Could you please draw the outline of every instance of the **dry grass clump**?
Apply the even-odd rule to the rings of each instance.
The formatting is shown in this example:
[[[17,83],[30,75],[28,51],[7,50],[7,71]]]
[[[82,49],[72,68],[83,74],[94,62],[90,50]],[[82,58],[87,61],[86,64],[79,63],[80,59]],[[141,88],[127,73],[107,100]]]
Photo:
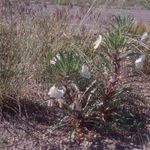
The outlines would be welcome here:
[[[70,22],[71,17],[73,17],[79,22],[81,18],[77,16],[72,16],[67,15],[67,10],[57,10],[53,15],[45,17],[32,16],[23,11],[20,15],[17,11],[13,16],[7,15],[9,16],[2,15],[2,19],[0,25],[0,40],[1,38],[0,45],[0,61],[1,71],[0,69],[1,85],[0,92],[2,97],[9,95],[19,95],[22,90],[26,93],[24,89],[30,90],[30,88],[38,85],[46,81],[47,82],[50,74],[46,70],[48,64],[49,66],[50,60],[55,54],[63,49],[63,48],[68,47],[71,45],[77,46],[80,50],[80,48],[86,49],[87,45],[82,43],[81,41],[86,40],[86,44],[90,39],[90,35],[87,37],[88,33],[87,29],[79,30],[75,31],[75,27],[68,26],[68,22]],[[14,10],[21,8],[16,6],[17,8],[14,7]],[[10,11],[7,7],[5,11]]]

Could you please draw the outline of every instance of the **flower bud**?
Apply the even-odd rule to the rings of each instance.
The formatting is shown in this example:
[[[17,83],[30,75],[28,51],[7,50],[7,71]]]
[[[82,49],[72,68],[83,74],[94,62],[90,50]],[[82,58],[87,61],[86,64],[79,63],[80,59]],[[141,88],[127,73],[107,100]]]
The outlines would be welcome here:
[[[147,32],[144,32],[142,36],[141,35],[141,40],[140,41],[142,42],[147,38],[148,34]]]
[[[143,70],[145,58],[145,55],[141,55],[137,60],[136,58],[135,64],[136,68],[141,70],[142,68]]]
[[[95,41],[94,46],[95,51],[97,48],[98,48],[102,41],[102,35],[99,35],[98,39]]]

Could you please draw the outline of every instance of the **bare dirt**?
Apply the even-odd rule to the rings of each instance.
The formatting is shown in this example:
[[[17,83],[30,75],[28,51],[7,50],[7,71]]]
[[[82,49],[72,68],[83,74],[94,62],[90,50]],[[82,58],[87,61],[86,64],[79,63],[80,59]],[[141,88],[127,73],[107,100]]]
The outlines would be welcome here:
[[[97,14],[101,13],[101,14],[104,18],[109,19],[110,16],[115,15],[120,15],[127,16],[129,15],[134,17],[138,19],[142,19],[144,21],[149,21],[150,19],[150,10],[146,9],[142,9],[142,7],[129,7],[125,9],[113,7],[108,8],[108,7],[101,5],[98,7],[89,7],[71,6],[65,6],[47,5],[45,7],[45,5],[41,3],[42,4],[32,4],[31,7],[35,13],[44,13],[42,14],[46,15],[50,14],[54,12],[58,9],[64,9],[69,12],[67,13],[70,14],[76,14],[80,12],[81,10],[81,9],[85,11],[85,15],[87,15],[87,18],[91,16],[89,15]]]
[[[91,142],[89,147],[87,148],[87,141],[83,141],[79,143],[74,142],[70,142],[68,126],[60,129],[59,128],[54,132],[52,134],[49,132],[50,126],[55,124],[58,118],[59,119],[61,115],[61,111],[50,108],[46,105],[41,105],[41,103],[35,103],[32,101],[22,100],[20,104],[21,108],[21,114],[19,111],[17,103],[13,100],[9,99],[5,99],[3,106],[1,108],[2,116],[1,114],[0,131],[0,150],[32,150],[65,150],[63,149],[70,150],[83,150],[87,149],[91,150],[141,150],[145,148],[144,150],[149,150],[150,146],[149,143],[146,142],[150,135],[149,136],[150,131],[149,127],[145,130],[137,132],[131,131],[127,133],[120,134],[120,132],[112,131],[108,134],[97,134],[97,137]],[[125,86],[133,87],[141,96],[145,98],[146,104],[145,114],[149,116],[150,108],[148,109],[147,105],[149,105],[150,95],[150,77],[149,76],[145,77],[138,77],[132,78],[131,76],[128,80],[124,81]],[[147,126],[149,126],[150,122],[149,118],[147,118]],[[142,145],[146,145],[145,147]]]

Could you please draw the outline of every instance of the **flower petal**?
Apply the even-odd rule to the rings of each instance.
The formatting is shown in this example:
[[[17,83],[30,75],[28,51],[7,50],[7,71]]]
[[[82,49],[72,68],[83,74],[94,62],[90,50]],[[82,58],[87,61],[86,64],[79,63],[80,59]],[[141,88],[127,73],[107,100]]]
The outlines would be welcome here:
[[[139,41],[143,41],[147,38],[148,34],[147,31],[146,33],[145,31],[141,37],[141,40]]]
[[[88,66],[84,64],[84,66],[83,64],[80,72],[80,75],[85,78],[90,79],[91,78],[91,74]]]
[[[135,65],[137,69],[142,69],[144,67],[145,55],[141,55],[137,60],[136,58]]]
[[[94,46],[95,51],[97,48],[98,48],[102,41],[102,35],[99,35],[98,39],[95,41]]]

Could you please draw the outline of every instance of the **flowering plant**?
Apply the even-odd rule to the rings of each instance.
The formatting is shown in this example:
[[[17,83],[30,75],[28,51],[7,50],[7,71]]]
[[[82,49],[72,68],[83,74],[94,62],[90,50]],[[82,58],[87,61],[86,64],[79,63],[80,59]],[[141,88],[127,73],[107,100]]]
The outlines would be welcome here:
[[[131,104],[136,106],[140,100],[139,98],[135,103],[131,102],[128,98],[129,93],[131,93],[132,89],[122,85],[122,75],[121,71],[122,67],[122,63],[125,59],[134,53],[126,47],[128,41],[126,37],[121,30],[115,30],[109,33],[105,35],[103,40],[100,35],[94,44],[94,49],[96,56],[94,60],[97,63],[94,70],[91,65],[93,62],[93,60],[91,64],[86,63],[86,58],[85,60],[80,56],[78,52],[74,51],[66,51],[59,53],[60,57],[56,56],[56,62],[51,66],[56,67],[57,72],[55,74],[59,75],[60,80],[57,80],[57,87],[56,83],[51,87],[48,94],[52,98],[49,101],[49,106],[59,106],[64,112],[63,118],[60,120],[62,121],[55,125],[55,129],[60,126],[64,125],[68,125],[75,133],[74,140],[78,140],[83,138],[87,132],[91,130],[95,130],[100,131],[104,123],[105,125],[110,123],[115,126],[118,126],[128,118],[132,117],[132,112],[130,111],[131,114],[128,114],[127,110]],[[97,74],[93,72],[97,69],[106,70],[102,79],[101,71],[97,70]],[[83,87],[82,80],[86,81],[86,87]],[[124,112],[127,118],[120,115],[121,112]],[[97,61],[97,57],[100,61]],[[51,131],[54,129],[53,127]],[[108,127],[111,128],[111,126]]]

